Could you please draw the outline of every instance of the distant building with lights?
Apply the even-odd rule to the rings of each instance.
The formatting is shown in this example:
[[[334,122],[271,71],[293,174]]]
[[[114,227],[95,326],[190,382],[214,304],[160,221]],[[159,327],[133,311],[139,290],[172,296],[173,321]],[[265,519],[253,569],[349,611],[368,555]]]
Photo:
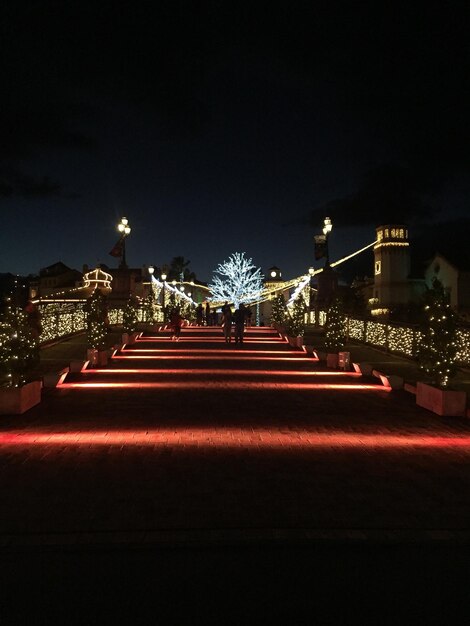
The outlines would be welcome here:
[[[272,313],[272,299],[282,292],[278,291],[280,285],[284,282],[280,268],[276,266],[272,266],[267,271],[265,277],[263,286],[265,290],[273,290],[272,293],[266,301],[260,303],[260,320],[263,320],[266,325],[269,325]]]
[[[80,286],[82,281],[82,275],[79,271],[66,266],[63,262],[59,261],[40,270],[38,278],[36,282],[30,284],[30,297],[32,298],[48,296],[58,291],[62,291],[75,288]]]
[[[461,256],[463,258],[457,258],[459,251],[452,252],[444,254],[437,252],[427,264],[424,274],[426,286],[430,289],[435,279],[439,280],[448,293],[451,306],[466,318],[470,318],[470,261],[467,254]]]
[[[418,301],[421,297],[425,289],[424,278],[413,278],[411,274],[410,247],[408,228],[403,225],[390,224],[376,227],[376,242],[374,246],[374,278],[372,295],[368,300],[369,308],[372,315],[377,316],[387,316],[392,309]]]

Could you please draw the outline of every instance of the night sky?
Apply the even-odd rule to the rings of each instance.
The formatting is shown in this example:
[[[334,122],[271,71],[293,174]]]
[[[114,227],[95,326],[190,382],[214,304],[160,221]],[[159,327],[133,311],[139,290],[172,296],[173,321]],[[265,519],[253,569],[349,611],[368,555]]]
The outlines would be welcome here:
[[[331,3],[290,3],[238,2],[93,2],[4,0],[0,12],[1,77],[0,126],[0,272],[29,273],[60,260],[79,270],[83,263],[118,265],[109,253],[117,239],[116,223],[125,214],[133,228],[126,247],[130,266],[168,263],[174,255],[187,257],[200,280],[210,280],[213,270],[233,252],[243,251],[264,269],[277,264],[288,278],[304,273],[313,261],[313,235],[321,230],[323,216],[331,216],[334,226],[330,241],[332,261],[372,241],[378,224],[405,221],[423,249],[468,246],[470,185],[469,19],[467,3],[351,2],[349,8]],[[370,252],[365,269],[372,273]],[[365,271],[358,265],[347,271]]]

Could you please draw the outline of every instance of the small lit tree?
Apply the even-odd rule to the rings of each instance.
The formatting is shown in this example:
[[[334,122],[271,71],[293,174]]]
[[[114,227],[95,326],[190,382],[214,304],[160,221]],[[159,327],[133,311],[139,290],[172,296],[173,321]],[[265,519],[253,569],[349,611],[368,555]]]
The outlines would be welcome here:
[[[306,308],[305,302],[303,296],[299,294],[297,298],[294,301],[291,312],[288,309],[287,326],[287,330],[289,334],[294,337],[303,336],[305,328],[304,319]]]
[[[2,385],[18,387],[25,383],[31,371],[39,361],[39,345],[33,330],[29,324],[27,314],[19,308],[8,306],[0,319],[0,370],[2,377]]]
[[[155,295],[152,287],[150,292],[145,298],[143,302],[143,306],[144,318],[146,322],[154,323],[155,319],[155,311],[156,307],[155,300]]]
[[[259,268],[257,269],[250,259],[245,258],[245,253],[235,253],[230,256],[228,260],[218,266],[213,277],[213,282],[209,285],[212,295],[212,300],[233,302],[236,309],[240,303],[249,304],[256,301],[259,297],[262,286],[262,281],[263,277]]]
[[[124,309],[123,314],[123,326],[124,332],[130,334],[136,332],[138,324],[138,314],[135,299],[131,297],[128,301]]]
[[[342,303],[337,297],[329,307],[327,314],[325,326],[325,346],[328,351],[337,352],[344,348],[346,342],[345,323],[345,318]]]
[[[433,284],[433,288],[428,291],[425,298],[424,314],[425,318],[422,327],[422,338],[418,353],[418,362],[420,367],[432,378],[433,382],[443,388],[448,387],[450,381],[455,375],[457,370],[456,357],[458,347],[456,335],[456,315],[450,305],[448,295],[440,282],[436,279]]]
[[[101,293],[99,289],[95,289],[92,295],[88,300],[85,309],[87,312],[87,340],[89,348],[101,350],[105,348],[107,331],[106,324],[106,304],[104,296]]]
[[[285,320],[286,314],[286,307],[284,297],[282,293],[274,297],[272,301],[272,305],[271,322],[273,324],[283,324]]]

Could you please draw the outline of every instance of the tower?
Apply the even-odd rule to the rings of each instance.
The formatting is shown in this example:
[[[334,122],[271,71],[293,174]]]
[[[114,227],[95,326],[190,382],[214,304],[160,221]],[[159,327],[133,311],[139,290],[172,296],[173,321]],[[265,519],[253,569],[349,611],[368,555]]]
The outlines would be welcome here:
[[[264,289],[273,290],[268,299],[260,304],[260,316],[267,324],[271,318],[272,310],[272,298],[276,296],[279,292],[275,291],[278,286],[283,283],[282,274],[281,270],[277,266],[273,266],[268,269],[268,276],[265,277],[264,284]]]
[[[374,292],[371,304],[371,313],[376,315],[387,314],[391,307],[401,304],[405,304],[409,301],[410,293],[409,280],[410,266],[408,230],[404,225],[383,225],[376,228],[376,243],[374,247]]]

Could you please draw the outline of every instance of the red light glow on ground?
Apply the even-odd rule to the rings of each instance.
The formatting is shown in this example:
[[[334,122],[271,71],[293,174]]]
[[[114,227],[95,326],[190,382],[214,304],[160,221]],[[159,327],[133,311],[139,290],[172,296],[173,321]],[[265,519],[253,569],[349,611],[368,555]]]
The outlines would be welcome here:
[[[321,384],[309,383],[284,383],[254,382],[248,381],[244,382],[232,381],[178,381],[156,382],[76,382],[68,383],[59,381],[57,385],[59,389],[140,389],[181,389],[185,390],[194,389],[202,390],[218,388],[229,390],[302,390],[369,391],[391,392],[391,388],[387,388],[380,385],[374,385],[322,383]]]
[[[44,432],[22,432],[0,433],[0,447],[15,447],[53,445],[64,446],[172,446],[185,448],[212,449],[225,448],[267,450],[311,449],[335,447],[335,453],[353,448],[363,449],[412,448],[470,448],[470,436],[441,436],[386,434],[347,433],[335,431],[324,433],[313,433],[306,431],[299,433],[274,432],[270,430],[258,429],[202,428],[177,430],[173,429],[143,430]]]
[[[133,349],[125,348],[120,351],[125,353],[140,352],[175,354],[192,354],[196,355],[201,354],[226,355],[238,354],[249,355],[280,355],[304,355],[298,350],[260,350],[240,349],[236,348],[223,350],[218,348],[204,349],[168,348],[139,348]]]
[[[183,355],[152,355],[144,354],[132,355],[134,354],[116,355],[111,358],[114,359],[132,359],[173,360],[183,359],[187,361],[192,360],[236,360],[229,356],[219,356],[220,353],[214,352],[214,356],[194,356],[185,354]],[[315,361],[315,359],[301,356],[297,357],[290,356],[284,357],[276,357],[237,356],[236,361],[300,361]],[[141,352],[149,352],[144,350]],[[136,351],[128,351],[132,353]]]
[[[190,375],[205,375],[216,376],[220,375],[241,376],[297,376],[301,377],[322,376],[328,377],[333,376],[360,377],[361,373],[340,371],[297,371],[275,370],[262,370],[232,369],[228,370],[214,369],[150,369],[143,369],[139,368],[131,369],[103,369],[98,368],[82,370],[84,374],[140,374],[144,375],[153,374],[168,374],[175,375],[179,374]]]
[[[225,342],[225,337],[221,334],[210,336],[185,336],[183,332],[180,337],[180,342],[201,342],[205,343],[210,342]],[[244,337],[243,343],[284,343],[285,340],[281,338],[265,337],[260,337],[248,338]],[[158,343],[172,342],[171,335],[163,337],[160,337],[152,339],[145,339],[139,340],[144,342],[151,341]]]

